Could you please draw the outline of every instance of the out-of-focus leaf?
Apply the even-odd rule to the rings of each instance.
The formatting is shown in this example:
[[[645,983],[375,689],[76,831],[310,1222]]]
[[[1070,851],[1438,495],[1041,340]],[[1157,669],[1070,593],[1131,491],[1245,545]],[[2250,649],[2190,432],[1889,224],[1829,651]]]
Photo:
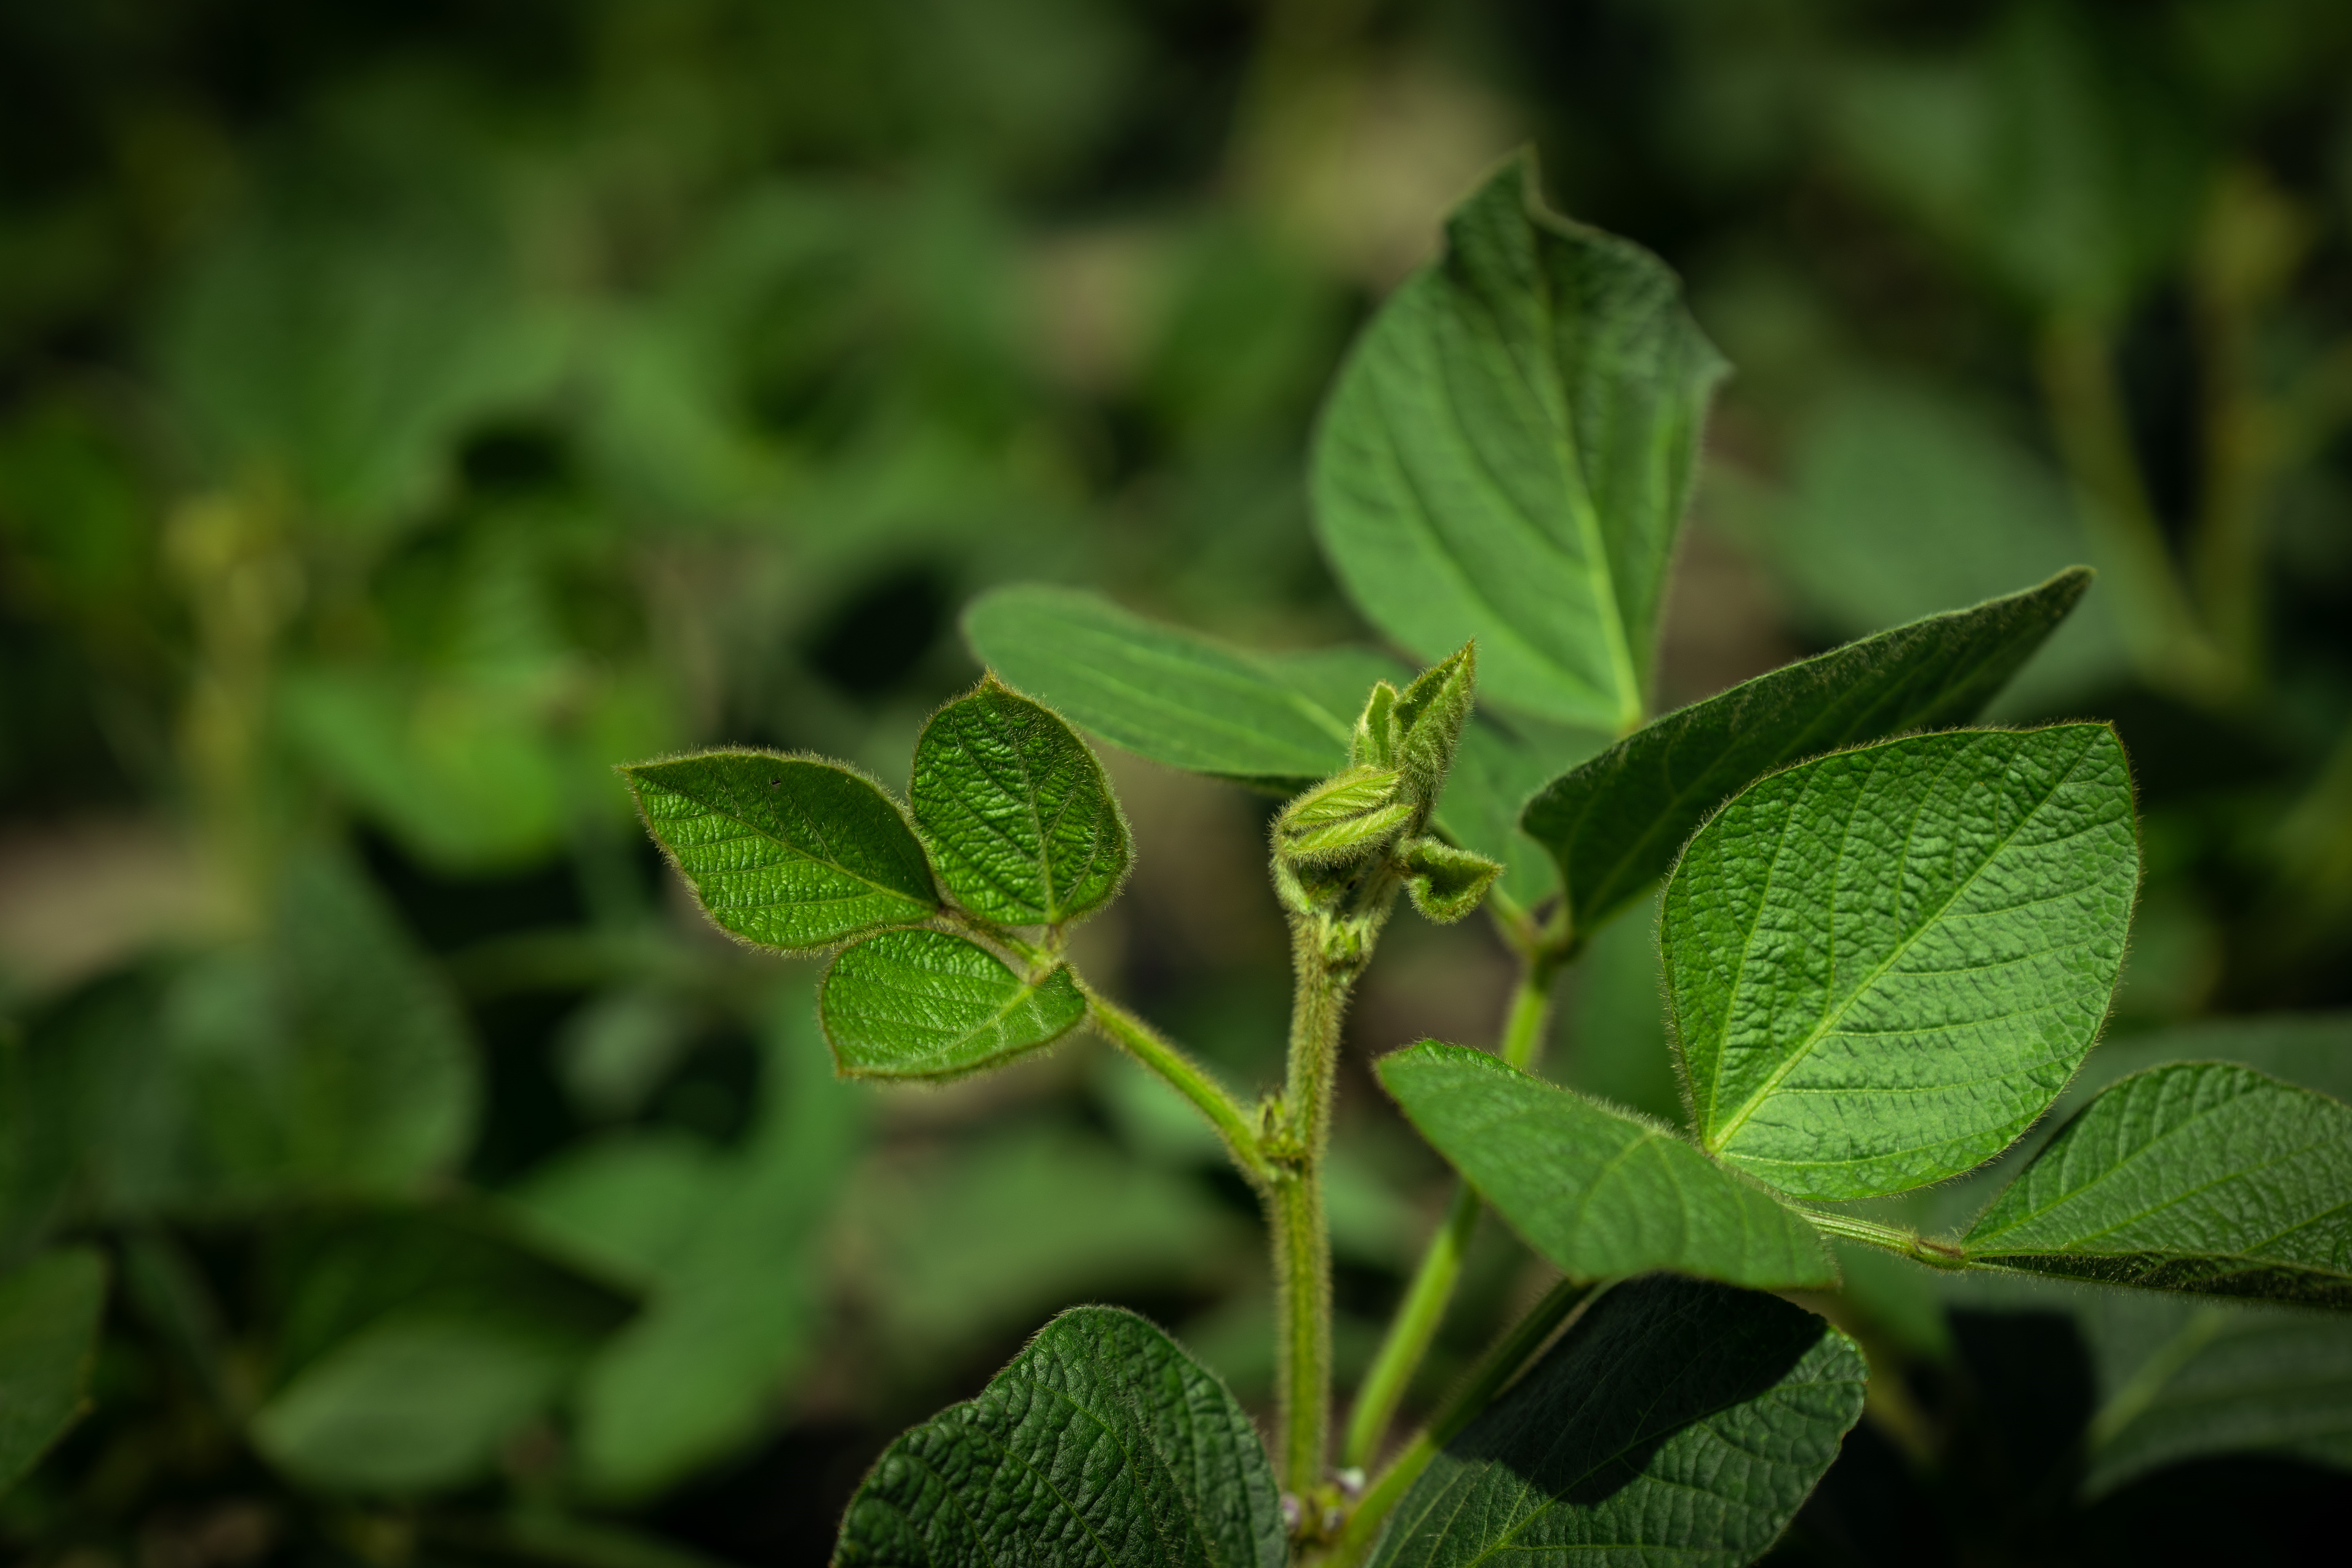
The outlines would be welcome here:
[[[1680,1127],[1687,1122],[1666,1022],[1663,983],[1656,941],[1656,898],[1652,898],[1639,918],[1612,921],[1590,939],[1584,955],[1565,979],[1570,991],[1561,1010],[1567,1033],[1562,1059],[1552,1076],[1571,1088]]]
[[[1876,743],[1801,764],[1753,784],[1699,829],[1667,883],[1661,930],[1669,1007],[1701,1143],[1734,1164],[1797,1195],[1846,1199],[1918,1187],[1967,1171],[2011,1142],[2053,1101],[2096,1037],[2119,968],[2139,866],[2131,784],[2121,743],[2105,725],[2073,724],[2023,731],[1949,731]]]
[[[0,1277],[0,1493],[14,1486],[86,1409],[85,1390],[106,1293],[106,1266],[99,1254],[84,1247],[48,1252]]]
[[[1969,1228],[1962,1242],[1972,1263],[2114,1284],[2352,1307],[2352,1106],[2237,1066],[2187,1062],[2142,1073],[2112,1086],[2069,1122]]]
[[[1577,931],[1593,930],[1668,870],[1679,847],[1717,803],[1792,760],[1898,732],[1969,721],[2039,647],[2088,587],[2089,573],[2075,568],[2034,589],[1911,624],[1767,674],[1652,722],[1600,755],[1547,784],[1526,806],[1522,825],[1558,858]]]
[[[1854,1343],[1818,1318],[1772,1297],[1661,1274],[1610,1289],[1509,1390],[1439,1453],[1391,1513],[1371,1557],[1376,1568],[1447,1568],[1514,1556],[1570,1556],[1662,1564],[1743,1564],[1763,1555],[1805,1500],[1861,1413],[1867,1369]]]
[[[1432,662],[1476,638],[1484,693],[1501,703],[1611,732],[1632,728],[1645,711],[1664,572],[1690,486],[1708,395],[1727,367],[1683,307],[1677,280],[1657,258],[1630,243],[1563,220],[1541,205],[1530,156],[1508,161],[1448,221],[1446,255],[1406,281],[1360,339],[1331,395],[1315,445],[1312,482],[1319,539],[1352,599],[1406,649]]]
[[[917,743],[908,797],[940,883],[966,910],[1002,925],[1059,924],[1091,911],[1115,894],[1132,860],[1128,827],[1101,766],[1087,745],[1056,714],[991,680],[932,715]]]
[[[1144,1165],[1094,1137],[1033,1127],[1013,1127],[958,1150],[877,1173],[858,1184],[851,1212],[852,1233],[874,1238],[874,1298],[891,1338],[909,1357],[949,1352],[1029,1320],[1040,1307],[1098,1293],[1171,1286],[1204,1287],[1248,1265],[1250,1231],[1188,1173]]]
[[[618,1118],[635,1112],[688,1046],[694,1019],[679,998],[652,987],[625,987],[593,997],[566,1020],[556,1045],[558,1068],[572,1102],[593,1118]]]
[[[252,1429],[257,1447],[278,1468],[309,1485],[342,1491],[400,1496],[447,1489],[488,1473],[503,1442],[546,1407],[571,1367],[563,1348],[501,1328],[458,1320],[392,1319],[346,1341],[311,1365],[255,1414]]]
[[[846,950],[826,973],[819,1015],[842,1071],[855,1077],[939,1079],[976,1071],[1054,1041],[1080,1023],[1087,1005],[1067,965],[1059,965],[1036,981],[1024,980],[991,953],[960,936],[930,930],[886,931]]]
[[[589,1484],[608,1495],[642,1496],[671,1482],[754,1433],[813,1347],[822,1309],[824,1279],[815,1250],[847,1166],[866,1135],[862,1090],[835,1081],[811,1021],[805,985],[786,984],[766,1035],[760,1119],[741,1150],[692,1170],[673,1158],[667,1168],[641,1154],[630,1174],[640,1185],[632,1190],[610,1169],[593,1195],[573,1177],[562,1220],[593,1246],[630,1256],[652,1294],[645,1312],[597,1353],[580,1392],[581,1451]],[[665,1236],[646,1223],[666,1211]]]
[[[1288,1536],[1274,1471],[1249,1417],[1217,1378],[1143,1319],[1117,1309],[1082,1306],[1054,1319],[977,1398],[910,1430],[886,1450],[849,1506],[834,1561],[845,1567],[919,1562],[944,1568],[978,1568],[1003,1563],[1196,1563],[1222,1568],[1278,1568],[1288,1560]]]
[[[1378,1074],[1417,1129],[1536,1250],[1572,1278],[1601,1280],[1665,1268],[1750,1287],[1782,1289],[1831,1287],[1839,1278],[1822,1237],[1761,1186],[1722,1168],[1671,1131],[1535,1079],[1483,1052],[1424,1042],[1381,1059]]]
[[[823,946],[878,925],[919,921],[935,912],[938,899],[924,852],[897,804],[874,783],[837,763],[748,752],[720,752],[634,765],[626,770],[649,829],[693,887],[704,908],[722,928],[752,942],[786,949]]]
[[[2266,1014],[2209,1018],[2153,1032],[2104,1040],[2089,1058],[2057,1108],[2062,1113],[2087,1101],[2092,1095],[2132,1074],[2161,1064],[2188,1061],[2223,1061],[2245,1065],[2288,1082],[2352,1102],[2352,1013]]]
[[[657,1131],[625,1132],[566,1151],[532,1173],[509,1197],[530,1233],[549,1249],[635,1289],[648,1289],[679,1251],[723,1189],[731,1167],[702,1141],[683,1132]]]

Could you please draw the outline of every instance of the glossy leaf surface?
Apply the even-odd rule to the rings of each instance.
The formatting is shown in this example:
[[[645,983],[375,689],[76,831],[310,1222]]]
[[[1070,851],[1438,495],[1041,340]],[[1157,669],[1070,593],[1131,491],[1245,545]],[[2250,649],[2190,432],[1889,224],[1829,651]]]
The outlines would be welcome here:
[[[2352,1307],[2352,1107],[2239,1066],[2190,1062],[2142,1073],[2113,1086],[2065,1126],[1962,1238],[1970,1261],[2108,1283]]]
[[[1536,1079],[1481,1051],[1428,1042],[1381,1058],[1378,1073],[1416,1128],[1536,1250],[1571,1277],[1595,1280],[1665,1268],[1759,1288],[1833,1287],[1838,1273],[1819,1234],[1759,1186],[1725,1169],[1664,1127]]]
[[[936,1568],[1146,1563],[1223,1568],[1281,1568],[1288,1551],[1275,1474],[1247,1415],[1215,1377],[1142,1318],[1113,1308],[1077,1308],[1055,1319],[976,1397],[906,1433],[887,1448],[849,1505],[834,1561],[843,1568],[919,1563]]]
[[[1591,930],[1667,871],[1679,847],[1717,804],[1769,773],[1800,758],[1907,731],[1972,720],[2065,616],[2088,585],[2090,573],[2074,568],[2027,592],[1913,623],[1776,670],[1659,719],[1546,786],[1527,804],[1521,825],[1558,859],[1578,930]]]
[[[1486,695],[1536,713],[1613,731],[1638,723],[1644,707],[1665,567],[1687,496],[1708,396],[1725,364],[1685,310],[1675,276],[1646,250],[1549,213],[1536,195],[1531,158],[1509,160],[1448,221],[1446,254],[1401,286],[1360,340],[1326,407],[1311,462],[1316,522],[1327,554],[1359,607],[1412,653],[1433,661],[1475,637]]]
[[[1551,1559],[1667,1565],[1742,1565],[1764,1554],[1803,1503],[1861,1413],[1866,1369],[1854,1343],[1818,1318],[1776,1298],[1660,1274],[1611,1289],[1505,1394],[1436,1456],[1391,1515],[1372,1558],[1376,1568],[1465,1568],[1472,1563]]]
[[[1957,731],[1906,738],[1830,755],[1768,777],[1732,801],[1696,835],[1666,887],[1661,930],[1670,1015],[1702,1144],[1781,1190],[1813,1198],[1851,1198],[1917,1187],[1969,1170],[2015,1140],[2054,1099],[2095,1041],[2120,966],[2139,867],[2130,783],[2122,746],[2105,726],[2075,723],[2027,731]]]
[[[886,931],[846,949],[828,973],[820,999],[820,1016],[842,1073],[859,1078],[944,1078],[973,1071],[1056,1039],[1082,1019],[1086,1004],[1067,966],[1057,967],[1035,984],[1024,980],[990,952],[957,935],[929,930]]]
[[[1129,830],[1098,762],[1078,735],[1050,710],[992,680],[940,710],[927,724],[917,744],[909,794],[915,817],[941,883],[966,909],[1001,925],[1059,923],[1098,907],[1114,894],[1131,860]]]
[[[760,945],[788,949],[822,946],[879,925],[918,921],[936,911],[937,895],[922,847],[897,805],[872,782],[835,763],[751,752],[719,752],[635,765],[626,771],[649,829],[694,889],[704,908],[723,930]]]
[[[84,1413],[86,1388],[106,1292],[106,1267],[97,1252],[75,1247],[43,1255],[0,1278],[0,1492],[15,1485]]]

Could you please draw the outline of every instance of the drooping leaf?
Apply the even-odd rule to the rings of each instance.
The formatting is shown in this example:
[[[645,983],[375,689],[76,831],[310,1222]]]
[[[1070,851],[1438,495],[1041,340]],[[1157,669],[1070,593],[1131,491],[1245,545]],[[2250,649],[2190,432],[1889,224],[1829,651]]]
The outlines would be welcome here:
[[[98,1253],[83,1247],[47,1252],[0,1278],[0,1493],[14,1486],[81,1415],[86,1408],[86,1388],[106,1291],[106,1266]]]
[[[2352,1307],[2352,1106],[2244,1068],[2219,1063],[2190,1063],[2153,1069],[2114,1085],[2069,1122],[1972,1226],[1962,1240],[1970,1262],[2122,1285]]]
[[[992,680],[939,710],[925,726],[917,746],[908,796],[941,883],[967,910],[1002,925],[1060,923],[1097,909],[1115,893],[1131,861],[1129,830],[1099,763],[1083,741],[1056,714]]]
[[[2116,981],[2139,868],[2130,783],[2122,746],[2105,725],[2072,724],[2022,731],[1952,731],[1885,742],[1815,760],[1766,778],[1730,802],[1696,835],[1667,883],[1661,930],[1670,1017],[1702,1144],[1785,1192],[1815,1198],[1854,1198],[1926,1184],[1968,1170],[2008,1145],[2052,1102],[2092,1045]]]
[[[704,908],[722,929],[757,944],[789,949],[823,946],[879,925],[918,922],[935,912],[939,901],[923,849],[898,806],[877,784],[835,763],[750,752],[717,752],[635,765],[625,770],[650,831],[694,889]]]
[[[1830,1464],[1862,1410],[1866,1368],[1855,1344],[1820,1319],[1776,1298],[1660,1274],[1608,1290],[1518,1382],[1437,1455],[1392,1512],[1371,1558],[1375,1568],[1465,1568],[1475,1563],[1545,1558],[1714,1568],[1756,1561],[1778,1538]]]
[[[1484,1052],[1427,1041],[1381,1058],[1378,1074],[1416,1128],[1536,1250],[1573,1278],[1599,1280],[1664,1268],[1769,1289],[1833,1286],[1839,1275],[1821,1236],[1760,1186],[1720,1166],[1668,1129],[1522,1073]]]
[[[820,1016],[841,1071],[849,1076],[884,1078],[948,1078],[976,1070],[1058,1038],[1084,1017],[1086,1003],[1067,965],[1058,966],[1036,982],[1024,980],[990,952],[961,937],[929,929],[887,931],[846,949],[827,973],[820,1000]]]
[[[1274,1471],[1247,1415],[1215,1377],[1143,1319],[1114,1308],[1076,1308],[1054,1320],[978,1396],[906,1433],[887,1449],[848,1507],[834,1561],[843,1568],[919,1563],[936,1568],[990,1568],[1011,1562],[1047,1568],[1098,1563],[1186,1564],[1207,1568],[1282,1568],[1288,1547]]]
[[[1565,881],[1577,930],[1591,931],[1668,869],[1679,847],[1717,803],[1790,761],[1904,731],[1970,721],[2062,621],[2089,584],[2089,572],[2072,568],[2037,587],[1968,609],[1928,617],[1771,672],[1657,720],[1545,787],[1529,801],[1520,820],[1528,834],[1551,849]]]
[[[1409,651],[1432,661],[1475,637],[1486,695],[1533,712],[1614,732],[1638,722],[1645,707],[1664,571],[1690,486],[1707,398],[1726,366],[1684,308],[1676,279],[1648,251],[1549,213],[1538,197],[1531,157],[1508,161],[1448,221],[1446,254],[1401,286],[1360,340],[1327,405],[1311,462],[1316,522],[1326,552],[1356,604]]]

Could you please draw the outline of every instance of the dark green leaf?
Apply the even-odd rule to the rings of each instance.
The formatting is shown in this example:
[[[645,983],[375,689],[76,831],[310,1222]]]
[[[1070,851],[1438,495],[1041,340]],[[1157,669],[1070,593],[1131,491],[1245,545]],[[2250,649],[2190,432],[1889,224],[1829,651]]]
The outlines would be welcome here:
[[[896,804],[874,783],[835,763],[748,752],[719,752],[635,765],[625,770],[649,828],[719,926],[754,943],[786,949],[823,946],[876,926],[919,921],[936,912],[937,896],[923,849]]]
[[[1540,1557],[1712,1568],[1752,1563],[1778,1538],[1830,1464],[1862,1410],[1866,1368],[1854,1343],[1818,1318],[1775,1298],[1660,1274],[1605,1292],[1535,1366],[1437,1456],[1391,1514],[1372,1558],[1375,1568],[1444,1568]]]
[[[1662,1126],[1532,1078],[1482,1052],[1427,1041],[1381,1059],[1379,1076],[1419,1131],[1538,1251],[1572,1278],[1596,1280],[1665,1268],[1759,1288],[1831,1287],[1839,1277],[1822,1238],[1811,1226],[1751,1181],[1716,1164],[1696,1148]]]
[[[1679,847],[1717,803],[1792,760],[1904,731],[1970,721],[2062,621],[2088,585],[2091,574],[2078,567],[2023,593],[1913,623],[1762,676],[1654,721],[1548,785],[1528,803],[1520,820],[1527,833],[1551,849],[1565,880],[1577,930],[1591,931],[1668,869]]]
[[[96,1251],[76,1248],[47,1253],[0,1278],[0,1493],[14,1486],[85,1412],[85,1391],[106,1292],[106,1266]]]
[[[1025,981],[989,952],[961,937],[929,930],[887,931],[846,949],[827,973],[820,1001],[820,1016],[842,1073],[857,1077],[935,1079],[965,1074],[1049,1043],[1079,1023],[1087,1005],[1067,966],[1057,966],[1038,981]]]
[[[1213,1375],[1144,1320],[1114,1308],[1077,1308],[1055,1319],[976,1397],[904,1434],[884,1453],[849,1506],[834,1561],[842,1568],[910,1563],[943,1568],[1137,1563],[1205,1568],[1279,1568],[1288,1560],[1286,1537],[1273,1469],[1246,1414]]]
[[[1674,275],[1646,250],[1550,214],[1537,196],[1531,157],[1508,161],[1449,220],[1447,254],[1406,281],[1360,340],[1326,407],[1312,461],[1316,520],[1326,552],[1357,605],[1410,651],[1433,661],[1475,637],[1488,697],[1557,719],[1616,732],[1639,722],[1644,710],[1664,572],[1691,482],[1707,398],[1726,366],[1686,312]]]
[[[2232,1064],[2190,1063],[2153,1069],[2114,1085],[2073,1120],[1993,1203],[1962,1239],[1970,1262],[2107,1283],[2352,1307],[2352,1106]]]
[[[923,731],[916,749],[909,795],[917,824],[930,851],[940,883],[968,910],[1000,925],[1058,924],[1092,910],[1114,895],[1131,861],[1129,831],[1099,763],[1084,742],[1055,713],[991,680],[935,713]]]
[[[2130,779],[2121,744],[2105,725],[2074,724],[2024,731],[1953,731],[1886,742],[1815,760],[1766,778],[1729,803],[1696,835],[1667,884],[1661,931],[1671,1016],[1701,1144],[1784,1191],[1837,1200],[1903,1190],[1961,1173],[2006,1147],[2053,1101],[2092,1045],[2116,984],[2138,877]]]

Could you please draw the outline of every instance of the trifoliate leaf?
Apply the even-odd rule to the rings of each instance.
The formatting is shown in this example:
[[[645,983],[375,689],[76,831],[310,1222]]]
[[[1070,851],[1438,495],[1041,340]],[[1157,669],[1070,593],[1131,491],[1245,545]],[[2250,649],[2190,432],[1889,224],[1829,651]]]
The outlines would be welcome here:
[[[934,714],[918,740],[909,794],[915,818],[929,847],[940,882],[966,909],[1001,925],[1058,924],[1092,910],[1114,895],[1130,863],[1129,834],[1100,764],[1085,742],[1054,712],[991,679]]]
[[[1057,1317],[977,1396],[907,1432],[887,1449],[849,1504],[834,1560],[840,1568],[921,1563],[929,1568],[998,1568],[1004,1564],[1183,1564],[1209,1568],[1283,1568],[1289,1549],[1273,1468],[1247,1415],[1215,1377],[1142,1318],[1115,1308],[1080,1307]]]
[[[1485,1052],[1427,1041],[1381,1059],[1379,1076],[1421,1133],[1538,1252],[1573,1278],[1600,1280],[1664,1268],[1764,1289],[1832,1288],[1839,1274],[1820,1235],[1759,1185],[1718,1165],[1668,1129],[1520,1072]]]
[[[2352,1308],[2352,1105],[2232,1064],[2187,1063],[2152,1069],[2112,1086],[2066,1125],[1973,1225],[1961,1242],[1970,1263],[2116,1284]]]
[[[1313,457],[1312,489],[1318,537],[1351,599],[1408,650],[1433,660],[1475,637],[1492,698],[1558,720],[1618,732],[1639,721],[1644,708],[1665,568],[1689,490],[1706,402],[1726,366],[1684,308],[1675,276],[1646,250],[1550,214],[1537,196],[1532,157],[1508,161],[1448,220],[1446,253],[1397,289],[1358,343],[1326,407]]]
[[[1766,778],[1736,798],[1697,832],[1668,881],[1660,927],[1671,1020],[1701,1142],[1728,1162],[1793,1194],[1834,1200],[1899,1191],[1963,1173],[2008,1145],[2053,1101],[2095,1040],[2119,970],[2139,868],[2130,783],[2122,746],[2105,725],[2074,724],[2024,731],[1955,731],[1892,741],[1815,760]]]
[[[826,975],[820,999],[820,1017],[842,1073],[854,1077],[942,1079],[968,1073],[1049,1043],[1079,1023],[1087,1005],[1067,966],[1057,966],[1038,981],[1024,980],[990,952],[960,936],[929,929],[881,932],[845,950]]]
[[[691,885],[703,907],[721,928],[753,943],[785,949],[819,947],[877,926],[918,922],[937,911],[938,899],[924,851],[897,805],[871,781],[835,763],[751,752],[717,752],[635,765],[625,770],[650,831]]]
[[[1655,721],[1548,784],[1528,803],[1521,820],[1526,832],[1551,849],[1567,886],[1575,929],[1592,931],[1667,870],[1676,850],[1717,803],[1790,761],[1891,734],[1970,721],[2040,647],[2086,590],[2091,574],[2076,567],[2032,590],[1912,623],[1771,672]]]

